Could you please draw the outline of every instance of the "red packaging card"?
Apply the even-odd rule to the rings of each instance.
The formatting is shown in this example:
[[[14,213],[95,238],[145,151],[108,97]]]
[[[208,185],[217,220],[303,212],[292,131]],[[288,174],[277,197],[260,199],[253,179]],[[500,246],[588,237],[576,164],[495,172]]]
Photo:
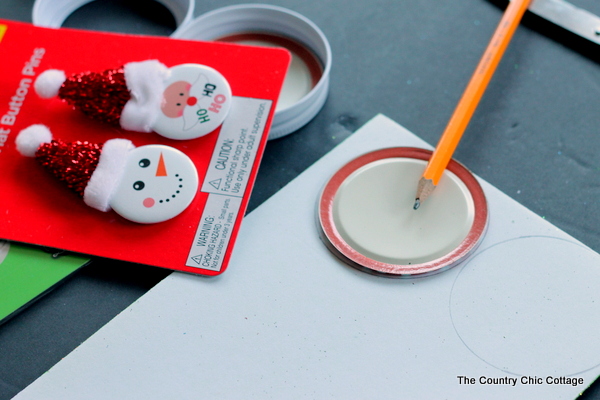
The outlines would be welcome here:
[[[78,253],[116,259],[205,275],[217,275],[225,271],[246,208],[273,117],[277,100],[290,60],[289,53],[282,49],[252,47],[221,43],[175,40],[170,38],[112,34],[64,29],[39,28],[28,24],[0,20],[0,56],[2,67],[0,80],[0,238],[67,250]],[[202,64],[218,70],[229,83],[233,97],[231,108],[223,125],[207,135],[193,140],[171,140],[154,133],[131,132],[89,118],[57,98],[42,99],[34,91],[33,82],[42,71],[53,68],[63,70],[68,74],[117,68],[125,63],[157,59],[168,67],[190,63]],[[127,138],[136,146],[162,144],[176,148],[191,158],[199,174],[199,190],[190,206],[175,218],[155,224],[138,224],[122,218],[113,211],[101,212],[86,205],[83,200],[31,158],[22,156],[16,149],[15,138],[20,131],[33,124],[43,124],[49,127],[55,137],[68,142],[81,141],[101,143],[114,138]]]

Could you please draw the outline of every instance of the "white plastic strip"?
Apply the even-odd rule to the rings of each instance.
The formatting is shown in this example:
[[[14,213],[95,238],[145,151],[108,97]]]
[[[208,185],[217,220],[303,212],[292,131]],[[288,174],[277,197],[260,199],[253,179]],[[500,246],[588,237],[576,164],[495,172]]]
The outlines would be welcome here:
[[[280,7],[256,4],[249,4],[225,7],[203,14],[175,31],[171,36],[175,38],[202,40],[214,40],[238,34],[257,33],[268,33],[282,36],[296,42],[318,57],[323,69],[320,79],[312,89],[298,101],[282,109],[277,108],[269,137],[270,140],[281,137],[297,130],[313,119],[323,106],[329,90],[329,73],[331,68],[332,56],[329,42],[321,30],[311,21],[302,15],[290,10]]]
[[[597,44],[600,44],[600,18],[597,16],[581,8],[579,8],[563,0],[534,0],[529,7],[530,11],[561,27],[570,31]]]
[[[38,26],[59,28],[69,16],[76,10],[84,5],[94,0],[36,0],[33,7],[32,18],[33,24]],[[173,15],[177,26],[179,27],[188,23],[192,18],[195,4],[194,0],[156,0],[169,9]]]

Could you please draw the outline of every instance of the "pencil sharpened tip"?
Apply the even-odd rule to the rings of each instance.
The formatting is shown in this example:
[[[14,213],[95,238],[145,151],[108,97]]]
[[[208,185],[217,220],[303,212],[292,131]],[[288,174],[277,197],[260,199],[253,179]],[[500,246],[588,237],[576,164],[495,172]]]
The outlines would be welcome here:
[[[418,197],[416,200],[415,198],[415,202],[413,208],[415,210],[417,210],[420,206],[420,200]]]

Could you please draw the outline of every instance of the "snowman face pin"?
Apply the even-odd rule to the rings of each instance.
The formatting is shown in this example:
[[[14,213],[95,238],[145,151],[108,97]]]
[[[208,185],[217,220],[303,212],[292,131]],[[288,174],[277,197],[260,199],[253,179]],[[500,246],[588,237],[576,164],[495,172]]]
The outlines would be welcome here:
[[[43,125],[33,125],[19,132],[16,139],[17,150],[24,156],[33,157],[50,172],[83,199],[88,206],[104,212],[113,210],[124,218],[135,222],[147,224],[165,221],[179,215],[191,204],[198,190],[199,182],[197,171],[193,162],[187,155],[172,147],[161,145],[147,145],[136,148],[131,141],[124,139],[112,139],[100,144],[85,141],[67,142],[53,138],[49,128]]]
[[[160,145],[148,145],[133,149],[128,155],[123,174],[119,183],[109,202],[111,208],[120,215],[129,220],[140,223],[153,223],[160,222],[173,218],[185,210],[193,200],[198,189],[198,177],[196,169],[192,161],[183,153],[171,147]]]

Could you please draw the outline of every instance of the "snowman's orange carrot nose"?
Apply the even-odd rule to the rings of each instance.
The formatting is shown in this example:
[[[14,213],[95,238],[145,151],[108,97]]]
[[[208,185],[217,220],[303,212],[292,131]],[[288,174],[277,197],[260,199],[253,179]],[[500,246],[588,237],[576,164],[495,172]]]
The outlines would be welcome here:
[[[167,176],[167,172],[166,167],[163,156],[162,152],[161,151],[158,164],[156,172],[156,176]]]

